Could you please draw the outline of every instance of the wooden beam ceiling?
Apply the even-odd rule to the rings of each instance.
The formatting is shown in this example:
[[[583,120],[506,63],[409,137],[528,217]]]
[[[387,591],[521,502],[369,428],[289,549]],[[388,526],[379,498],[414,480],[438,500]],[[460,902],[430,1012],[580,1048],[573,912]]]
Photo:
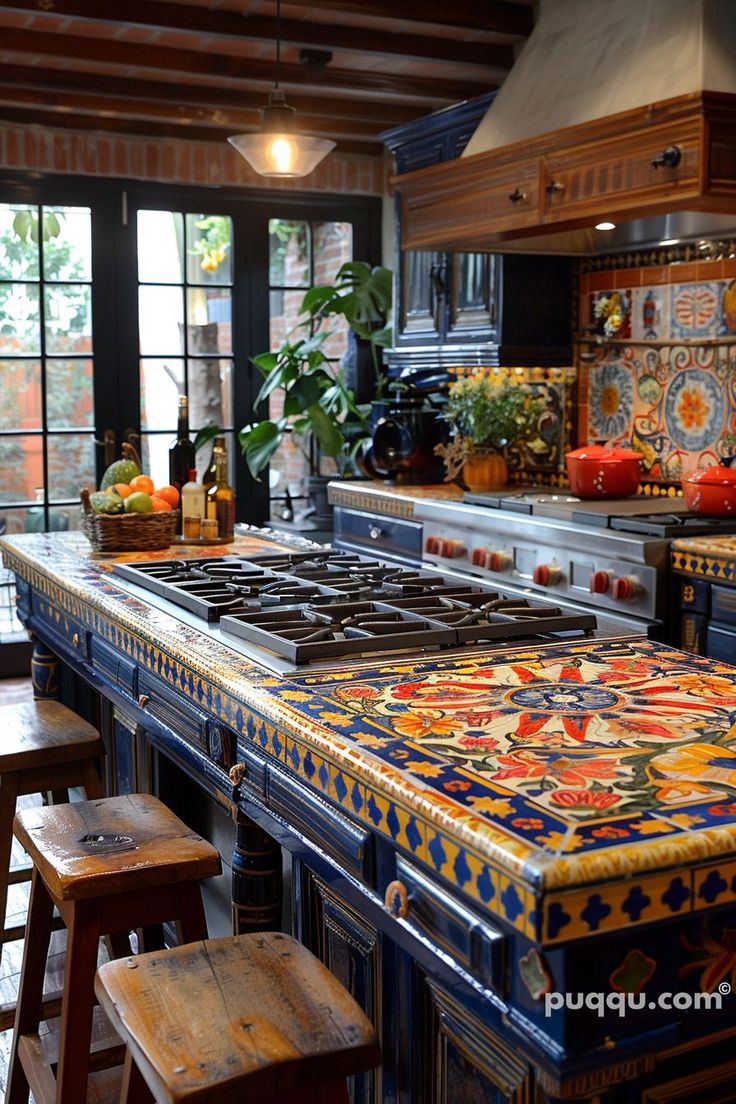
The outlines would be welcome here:
[[[260,112],[274,81],[277,26],[275,0],[223,0],[214,11],[207,0],[44,0],[0,0],[0,119],[38,125],[219,141],[233,133],[259,129]],[[531,0],[470,0],[449,5],[443,0],[355,0],[283,0],[280,83],[298,113],[298,125],[303,131],[334,139],[340,149],[380,155],[379,132],[498,86],[512,65],[514,48],[532,30]],[[315,63],[308,51],[326,52]]]

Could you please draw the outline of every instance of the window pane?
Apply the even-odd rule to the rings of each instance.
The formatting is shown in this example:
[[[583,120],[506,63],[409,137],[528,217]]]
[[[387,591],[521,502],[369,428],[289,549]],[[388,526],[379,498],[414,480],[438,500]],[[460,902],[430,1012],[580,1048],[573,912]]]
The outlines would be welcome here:
[[[0,365],[0,429],[40,429],[42,422],[41,385],[41,369],[39,360],[1,360]]]
[[[181,213],[144,210],[138,212],[137,225],[138,278],[141,282],[164,283],[180,283],[183,279],[183,221]]]
[[[192,284],[221,285],[232,283],[232,261],[231,257],[232,237],[232,221],[228,216],[193,214],[186,214],[187,244],[187,281]]]
[[[183,359],[167,358],[144,358],[140,363],[141,427],[147,429],[167,429],[175,436],[179,395],[184,393],[185,372]]]
[[[37,207],[29,208],[13,204],[0,204],[0,279],[32,279],[38,277],[38,265],[39,251],[37,242],[38,234]]]
[[[29,531],[26,524],[27,508],[16,508],[14,509],[0,509],[0,536]]]
[[[232,352],[231,327],[231,294],[229,290],[221,289],[189,288],[187,292],[187,315],[188,319],[187,352],[191,355],[201,353],[228,353]]]
[[[59,285],[45,286],[45,323],[46,351],[50,353],[75,352],[92,352],[91,307],[91,285]]]
[[[310,284],[310,228],[308,222],[280,219],[269,219],[269,283],[273,286],[296,287],[308,288]]]
[[[269,330],[271,351],[275,351],[286,338],[290,335],[299,322],[300,318],[300,309],[304,294],[303,291],[271,291],[270,296],[270,326]],[[294,340],[299,335],[293,334]]]
[[[43,444],[41,434],[35,436],[11,437],[0,437],[0,471],[4,472],[0,494],[0,501],[8,503],[36,500],[36,488],[43,488]]]
[[[232,426],[232,374],[233,368],[232,361],[224,359],[193,359],[189,366],[189,394],[190,428],[195,431],[214,423],[222,428]]]
[[[49,428],[91,427],[94,423],[93,387],[93,360],[80,358],[70,359],[47,358],[46,365],[47,420]]]
[[[333,282],[341,266],[352,259],[352,224],[343,222],[317,222],[313,224],[314,285],[328,284]]]
[[[140,350],[141,354],[166,355],[176,355],[184,352],[183,339],[184,311],[182,287],[149,287],[139,287],[139,336]]]
[[[49,434],[47,438],[48,466],[48,500],[78,499],[81,486],[94,487],[96,482],[95,473],[95,456],[94,443],[92,434]]]
[[[20,283],[16,284],[0,284],[0,353],[40,353],[39,298],[39,289],[37,285]]]
[[[49,280],[91,280],[91,216],[88,208],[44,207],[42,216],[43,224],[43,259],[44,279]]]
[[[169,449],[175,437],[175,432],[162,434],[143,434],[141,442],[141,460],[144,471],[151,476],[157,488],[169,484]]]

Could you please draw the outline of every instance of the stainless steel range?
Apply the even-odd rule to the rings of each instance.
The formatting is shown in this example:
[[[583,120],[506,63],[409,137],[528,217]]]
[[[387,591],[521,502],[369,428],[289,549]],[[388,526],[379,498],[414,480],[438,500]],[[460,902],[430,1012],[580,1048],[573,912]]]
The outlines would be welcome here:
[[[481,581],[465,582],[435,571],[399,567],[376,559],[328,549],[271,554],[246,558],[235,556],[114,565],[116,575],[148,593],[153,604],[174,613],[189,624],[201,624],[210,633],[273,671],[287,673],[309,663],[325,664],[389,654],[416,655],[470,648],[489,650],[586,638],[596,633],[596,618],[591,614],[566,611],[538,599],[503,595]]]
[[[665,640],[669,585],[669,543],[672,537],[717,532],[736,532],[736,520],[704,518],[687,512],[683,499],[638,497],[616,500],[580,500],[564,493],[554,494],[548,490],[466,494],[463,503],[418,500],[413,519],[423,523],[424,560],[462,577],[487,580],[507,594],[535,594],[555,601],[564,610],[594,610],[602,632],[638,631]]]

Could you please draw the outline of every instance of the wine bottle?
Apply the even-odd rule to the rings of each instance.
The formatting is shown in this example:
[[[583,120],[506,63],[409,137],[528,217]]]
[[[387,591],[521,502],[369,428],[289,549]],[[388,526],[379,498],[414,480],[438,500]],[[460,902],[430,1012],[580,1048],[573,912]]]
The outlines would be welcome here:
[[[193,443],[190,439],[189,432],[188,400],[187,396],[179,396],[177,437],[169,451],[169,483],[180,490],[187,480],[189,469],[195,466],[195,452]]]
[[[216,445],[213,450],[215,459],[215,481],[206,488],[207,503],[206,508],[206,519],[216,519],[218,524],[218,534],[220,538],[232,539],[234,534],[235,510],[235,494],[227,479],[227,453],[223,442],[222,446]]]
[[[206,488],[213,484],[216,479],[216,458],[215,449],[226,449],[225,436],[216,436],[213,441],[213,448],[209,464],[202,476],[202,485]]]

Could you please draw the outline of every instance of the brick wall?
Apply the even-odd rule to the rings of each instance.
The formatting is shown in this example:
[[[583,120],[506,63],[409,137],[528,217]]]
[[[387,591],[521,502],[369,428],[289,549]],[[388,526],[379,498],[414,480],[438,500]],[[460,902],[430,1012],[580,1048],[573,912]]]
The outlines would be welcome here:
[[[352,154],[331,153],[308,177],[296,180],[265,180],[254,172],[243,158],[224,142],[199,142],[182,139],[151,139],[21,126],[0,121],[0,167],[41,172],[99,176],[196,185],[253,187],[283,190],[295,189],[381,196],[384,188],[384,164],[382,158]]]

